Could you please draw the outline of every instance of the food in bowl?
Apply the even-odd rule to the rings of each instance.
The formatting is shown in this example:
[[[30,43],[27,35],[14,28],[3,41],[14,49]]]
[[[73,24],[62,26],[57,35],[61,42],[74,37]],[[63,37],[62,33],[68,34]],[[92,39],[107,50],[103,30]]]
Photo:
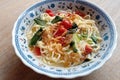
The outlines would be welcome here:
[[[61,10],[53,11],[49,9],[46,9],[44,13],[40,13],[42,14],[38,17],[34,19],[34,22],[30,30],[28,31],[27,32],[27,38],[30,50],[37,56],[38,60],[40,60],[49,65],[52,65],[62,67],[69,67],[78,65],[83,63],[87,60],[93,59],[88,55],[95,54],[100,48],[100,44],[102,40],[98,29],[95,23],[95,20],[91,19],[90,15],[86,15],[78,10],[77,11],[67,10]]]
[[[100,68],[111,56],[116,46],[117,42],[117,33],[115,25],[111,18],[109,16],[105,11],[95,4],[92,3],[86,0],[44,0],[37,3],[30,7],[21,14],[18,18],[14,26],[12,34],[12,41],[16,54],[21,60],[24,64],[36,72],[40,74],[42,74],[55,78],[65,78],[69,79],[77,77],[79,77],[87,75]],[[37,32],[37,27],[34,34],[29,36],[28,35],[31,30],[33,26],[34,25],[40,26],[41,25],[33,24],[34,20],[40,16],[41,16],[41,13],[44,13],[46,9],[50,9],[54,12],[49,14],[52,16],[54,16],[53,19],[57,16],[53,13],[57,11],[58,10],[62,10],[66,12],[68,10],[76,11],[76,10],[80,11],[86,15],[90,15],[90,17],[87,17],[84,19],[88,19],[90,18],[90,20],[95,21],[96,26],[99,31],[100,36],[102,39],[99,44],[100,44],[100,48],[95,54],[92,50],[92,54],[87,55],[87,58],[90,58],[91,60],[87,62],[80,63],[80,65],[73,65],[66,67],[65,66],[61,67],[61,65],[57,66],[51,66],[49,63],[49,65],[43,61],[41,59],[42,56],[36,56],[38,55],[34,53],[33,50],[30,50],[30,46],[29,44],[31,39],[32,39],[33,35]],[[78,25],[76,21],[77,27]],[[32,37],[31,38],[27,38],[30,37],[30,36]],[[50,18],[46,19],[49,20],[49,19]],[[36,45],[35,43],[34,47]],[[27,37],[26,35],[27,32]],[[39,52],[39,47],[38,50]],[[43,18],[42,20],[44,20]],[[60,23],[59,21],[58,23]],[[34,31],[34,28],[33,29]],[[43,29],[44,31],[44,28]],[[67,30],[68,32],[68,29]],[[37,42],[38,44],[38,41]]]

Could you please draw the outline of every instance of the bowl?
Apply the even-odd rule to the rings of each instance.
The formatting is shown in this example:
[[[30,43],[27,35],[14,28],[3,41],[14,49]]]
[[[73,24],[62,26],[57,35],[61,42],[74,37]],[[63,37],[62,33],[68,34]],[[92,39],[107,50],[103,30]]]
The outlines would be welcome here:
[[[116,28],[114,23],[108,14],[102,9],[95,4],[85,0],[43,0],[33,5],[23,12],[18,18],[14,25],[14,27],[12,33],[12,40],[13,46],[15,50],[16,54],[21,60],[24,64],[36,72],[40,74],[42,74],[46,75],[50,77],[57,78],[67,78],[67,79],[84,76],[89,74],[98,69],[111,57],[112,53],[116,46],[117,35]],[[36,57],[34,56],[30,50],[29,50],[27,41],[26,34],[27,29],[31,26],[32,23],[34,18],[38,17],[45,9],[58,10],[65,10],[69,9],[74,10],[79,10],[84,13],[90,15],[92,19],[93,19],[96,21],[96,25],[98,25],[98,28],[100,32],[100,34],[103,40],[101,44],[100,49],[93,58],[93,60],[76,66],[66,68],[60,67],[50,66],[45,64],[41,62],[38,62]]]

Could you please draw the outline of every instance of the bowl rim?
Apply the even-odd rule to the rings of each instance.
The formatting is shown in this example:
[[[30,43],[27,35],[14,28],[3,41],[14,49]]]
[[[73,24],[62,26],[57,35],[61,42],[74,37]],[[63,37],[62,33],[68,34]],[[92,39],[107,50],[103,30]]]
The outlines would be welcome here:
[[[85,0],[74,0],[74,2],[78,1],[82,1],[88,3],[93,6],[97,8],[107,16],[108,18],[112,23],[111,23],[113,26],[113,30],[115,35],[114,36],[114,42],[115,42],[112,47],[111,52],[109,55],[107,55],[106,59],[103,60],[102,63],[101,63],[92,69],[88,72],[81,74],[77,74],[68,76],[64,75],[60,75],[60,76],[49,73],[47,73],[43,71],[41,71],[32,66],[30,65],[32,64],[30,64],[20,55],[18,50],[17,49],[16,45],[14,44],[16,44],[15,41],[15,29],[18,23],[18,22],[21,18],[23,16],[26,14],[27,14],[28,11],[26,11],[38,4],[42,2],[46,1],[48,0],[42,0],[38,2],[37,2],[31,6],[27,8],[24,12],[22,12],[16,21],[13,28],[12,33],[12,44],[14,48],[16,54],[25,65],[30,68],[34,71],[40,74],[41,74],[54,78],[64,78],[69,79],[79,77],[85,76],[89,74],[103,66],[103,65],[107,60],[108,62],[108,58],[109,60],[111,56],[112,56],[113,52],[116,47],[117,43],[117,32],[115,24],[112,19],[105,10],[98,6],[96,3]],[[64,0],[59,0],[62,1]]]

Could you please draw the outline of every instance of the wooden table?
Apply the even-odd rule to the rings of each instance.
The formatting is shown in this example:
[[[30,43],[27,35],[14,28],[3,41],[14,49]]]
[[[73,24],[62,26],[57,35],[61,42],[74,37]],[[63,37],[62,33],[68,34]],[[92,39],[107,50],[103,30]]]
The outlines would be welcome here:
[[[18,17],[21,13],[22,12],[27,8],[33,4],[41,0],[0,0],[0,80],[55,80],[55,79],[50,78],[46,76],[38,74],[29,68],[25,66],[15,54],[12,44],[12,38],[11,34],[13,27],[14,23]],[[95,71],[91,74],[87,76],[83,77],[80,77],[72,80],[120,80],[120,45],[118,44],[111,58],[105,63],[103,67]],[[104,9],[105,9],[115,22],[117,29],[119,35],[120,33],[120,8],[119,10],[120,4],[120,0],[88,0],[94,2],[98,5]],[[120,38],[118,34],[118,43],[120,40]],[[62,79],[58,79],[56,80],[60,80]]]

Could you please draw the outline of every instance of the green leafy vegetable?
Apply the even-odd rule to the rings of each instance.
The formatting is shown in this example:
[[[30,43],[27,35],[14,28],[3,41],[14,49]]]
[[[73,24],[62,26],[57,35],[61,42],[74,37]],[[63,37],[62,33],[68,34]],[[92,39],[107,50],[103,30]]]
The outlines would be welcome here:
[[[53,24],[63,20],[64,19],[58,16],[56,16],[51,22],[52,24],[53,22]]]
[[[75,42],[73,41],[71,41],[70,45],[71,47],[74,46]]]
[[[83,39],[84,38],[87,38],[88,35],[86,34],[82,34]]]
[[[74,29],[69,29],[67,33],[70,34],[72,34],[76,32],[78,30]]]
[[[70,52],[70,49],[66,50],[64,51],[66,52]]]
[[[91,39],[89,40],[86,41],[90,44],[93,44],[93,42]]]
[[[39,40],[43,39],[41,37],[43,29],[41,27],[34,35],[30,41],[29,46],[32,46],[36,44],[38,40]]]
[[[97,46],[95,45],[93,46],[91,47],[93,48],[97,48]]]
[[[68,31],[68,34],[72,34],[76,32],[78,28],[77,24],[75,23],[73,23],[72,28],[71,27]]]
[[[70,47],[74,50],[72,51],[76,53],[78,51],[75,45],[75,43],[76,42],[72,41],[71,40]]]
[[[73,40],[71,41],[70,46],[70,47],[74,50],[72,51],[76,53],[78,50],[77,51],[78,44],[80,40],[78,34],[76,33],[74,34],[73,35]]]
[[[77,33],[76,33],[74,34],[73,35],[73,40],[77,43],[79,43],[80,39]]]
[[[45,26],[47,22],[48,21],[43,20],[39,18],[35,18],[34,20],[36,24],[43,26]]]
[[[72,28],[73,29],[79,28],[78,27],[76,23],[75,23],[73,23]]]
[[[73,50],[76,54],[77,52],[78,51],[76,47],[73,47]]]
[[[83,63],[90,61],[92,59],[86,58]]]
[[[97,43],[97,38],[93,36],[91,36],[91,38],[96,45]]]

